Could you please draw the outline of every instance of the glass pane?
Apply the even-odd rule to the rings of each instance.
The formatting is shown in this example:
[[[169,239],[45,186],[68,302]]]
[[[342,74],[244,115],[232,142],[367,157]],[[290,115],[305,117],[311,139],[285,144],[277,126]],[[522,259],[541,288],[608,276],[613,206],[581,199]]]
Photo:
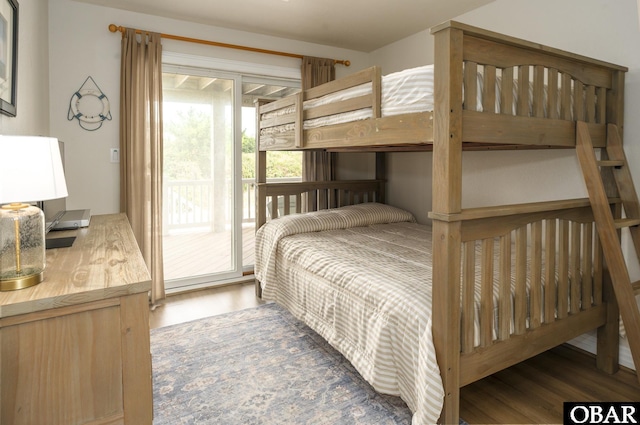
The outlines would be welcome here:
[[[242,213],[243,253],[243,262],[244,268],[252,268],[255,262],[254,246],[255,220],[256,215],[255,206],[255,180],[256,130],[256,112],[254,107],[243,107],[242,108],[242,166],[242,203],[243,209]]]
[[[235,270],[234,247],[234,208],[233,90],[234,80],[186,74],[165,73],[163,77],[164,139],[163,216],[165,279],[170,280],[227,272]]]

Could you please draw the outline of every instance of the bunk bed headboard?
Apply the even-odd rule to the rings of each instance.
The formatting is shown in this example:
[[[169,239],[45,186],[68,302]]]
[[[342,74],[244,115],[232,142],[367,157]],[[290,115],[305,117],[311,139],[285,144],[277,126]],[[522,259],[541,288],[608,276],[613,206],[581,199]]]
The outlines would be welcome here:
[[[381,179],[368,180],[315,181],[307,182],[279,183],[258,183],[256,192],[257,200],[257,206],[256,229],[260,228],[268,219],[275,218],[294,213],[300,213],[304,211],[303,204],[306,205],[309,197],[315,210],[334,208],[368,202],[375,202],[384,203],[384,188],[386,181]]]
[[[464,142],[554,147],[575,147],[575,120],[589,122],[591,132],[597,139],[596,145],[603,147],[605,143],[606,124],[612,123],[623,129],[624,75],[628,68],[451,21],[431,29],[435,37],[436,55],[435,68],[436,91],[447,86],[449,93],[439,95],[449,97],[452,105],[458,105],[463,115],[460,136]],[[433,120],[440,126],[440,117],[436,114]],[[442,103],[437,99],[435,112]]]

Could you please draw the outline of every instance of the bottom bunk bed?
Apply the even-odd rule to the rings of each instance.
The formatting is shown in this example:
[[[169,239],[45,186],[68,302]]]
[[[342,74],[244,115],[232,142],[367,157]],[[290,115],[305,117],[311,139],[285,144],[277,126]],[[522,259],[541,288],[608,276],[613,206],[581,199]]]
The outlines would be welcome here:
[[[428,424],[458,419],[458,402],[443,403],[446,398],[457,397],[459,388],[565,342],[590,330],[599,329],[601,366],[617,361],[618,325],[615,301],[608,302],[604,265],[588,200],[559,201],[466,210],[466,219],[461,221],[460,288],[456,304],[443,309],[460,315],[460,329],[452,331],[432,328],[432,289],[447,283],[432,281],[432,228],[418,223],[410,213],[375,201],[375,181],[366,196],[335,196],[335,187],[327,191],[325,198],[330,200],[344,199],[349,206],[281,217],[260,227],[256,236],[256,287],[264,299],[278,302],[317,332],[344,355],[377,391],[402,397],[413,413],[413,424]],[[459,386],[453,390],[443,385],[438,349],[431,333],[451,332],[451,337],[459,338]],[[278,193],[287,198],[297,191],[296,197],[305,191],[304,184],[270,189],[269,196],[277,203]],[[316,193],[319,185],[316,181],[311,192]]]

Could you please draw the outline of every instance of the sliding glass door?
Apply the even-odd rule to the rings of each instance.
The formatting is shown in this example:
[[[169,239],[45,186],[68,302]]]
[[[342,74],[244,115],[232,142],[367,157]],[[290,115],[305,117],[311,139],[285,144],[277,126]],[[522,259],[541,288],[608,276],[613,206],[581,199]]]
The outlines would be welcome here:
[[[252,272],[255,225],[255,184],[253,161],[255,157],[255,110],[252,102],[259,98],[278,98],[297,90],[295,85],[232,73],[164,65],[163,79],[164,137],[163,150],[163,224],[164,268],[167,291],[233,282]]]
[[[211,275],[230,278],[235,272],[236,239],[234,181],[235,166],[234,137],[234,88],[237,83],[235,79],[192,72],[165,72],[163,76],[164,115],[163,142],[163,219],[165,278],[168,282],[167,287],[189,285],[195,283],[202,278],[209,279]]]

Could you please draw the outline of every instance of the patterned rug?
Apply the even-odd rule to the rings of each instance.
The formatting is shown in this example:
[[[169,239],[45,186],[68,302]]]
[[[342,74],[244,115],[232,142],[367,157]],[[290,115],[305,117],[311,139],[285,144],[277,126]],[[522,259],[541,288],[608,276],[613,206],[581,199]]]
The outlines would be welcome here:
[[[245,425],[260,424],[303,424],[324,425],[353,424],[371,425],[376,424],[411,424],[411,412],[400,398],[377,394],[344,358],[318,335],[274,303],[258,307],[158,329],[151,330],[151,346],[153,365],[154,425],[201,424]]]

